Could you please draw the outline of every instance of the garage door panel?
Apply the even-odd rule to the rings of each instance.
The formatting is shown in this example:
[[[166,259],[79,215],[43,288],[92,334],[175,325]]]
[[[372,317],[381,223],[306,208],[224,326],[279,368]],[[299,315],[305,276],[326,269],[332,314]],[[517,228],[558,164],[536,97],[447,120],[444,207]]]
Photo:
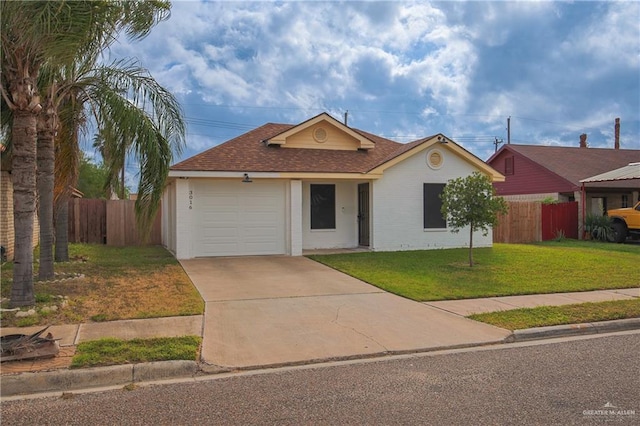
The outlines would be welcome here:
[[[210,242],[223,241],[221,240],[230,241],[236,241],[239,235],[237,229],[228,225],[223,227],[203,227],[202,231],[202,235],[204,238],[204,243]]]
[[[249,239],[256,239],[269,240],[273,241],[275,236],[278,231],[278,227],[253,227],[249,226],[244,228],[244,236]]]
[[[268,223],[276,223],[280,217],[278,213],[273,211],[252,211],[250,212],[241,212],[240,215],[244,222],[248,226],[253,226]]]
[[[217,211],[208,215],[202,220],[202,224],[206,227],[209,226],[213,227],[228,226],[236,226],[240,222],[240,218],[236,209],[233,211]]]
[[[283,182],[263,182],[255,181],[250,184],[236,182],[209,181],[205,182],[196,182],[194,186],[194,236],[194,256],[216,256],[270,254],[285,254],[285,208],[285,187]]]
[[[246,197],[241,197],[239,200],[239,204],[249,208],[266,210],[276,208],[280,205],[279,201],[274,199],[271,196],[257,195],[256,196]]]

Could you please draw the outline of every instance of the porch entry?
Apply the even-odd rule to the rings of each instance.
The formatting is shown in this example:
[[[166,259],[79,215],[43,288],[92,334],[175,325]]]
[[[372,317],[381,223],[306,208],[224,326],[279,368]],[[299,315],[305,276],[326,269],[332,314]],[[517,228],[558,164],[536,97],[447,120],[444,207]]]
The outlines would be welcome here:
[[[369,246],[370,244],[369,203],[369,183],[362,183],[358,185],[358,244],[361,246]]]

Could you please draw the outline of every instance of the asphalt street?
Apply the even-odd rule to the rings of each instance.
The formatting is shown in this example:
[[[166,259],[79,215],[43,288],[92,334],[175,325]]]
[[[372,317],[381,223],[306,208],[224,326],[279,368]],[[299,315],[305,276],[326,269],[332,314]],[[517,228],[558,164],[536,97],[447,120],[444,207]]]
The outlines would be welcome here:
[[[613,335],[499,346],[464,350],[321,367],[283,369],[264,373],[241,374],[185,383],[145,386],[130,390],[119,389],[105,392],[2,402],[2,425],[140,425],[279,424],[288,425],[311,424],[420,424],[446,425],[559,424],[565,425],[613,423],[618,424],[640,424],[640,333],[636,331]]]

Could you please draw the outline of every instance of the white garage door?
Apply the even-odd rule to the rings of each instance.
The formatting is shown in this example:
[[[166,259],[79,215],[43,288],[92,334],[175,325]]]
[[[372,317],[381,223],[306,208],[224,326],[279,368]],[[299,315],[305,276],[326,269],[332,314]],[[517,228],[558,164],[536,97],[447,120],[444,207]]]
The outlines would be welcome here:
[[[239,181],[194,181],[193,197],[194,223],[194,256],[220,256],[285,254],[285,186],[283,181],[255,181],[251,183],[243,183]]]

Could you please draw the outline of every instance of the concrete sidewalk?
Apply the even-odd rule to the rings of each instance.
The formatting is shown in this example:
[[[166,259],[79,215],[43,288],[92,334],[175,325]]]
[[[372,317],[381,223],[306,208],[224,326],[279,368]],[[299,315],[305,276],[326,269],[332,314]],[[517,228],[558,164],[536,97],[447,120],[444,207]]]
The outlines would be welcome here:
[[[521,308],[531,308],[541,306],[557,306],[593,302],[600,302],[614,300],[627,300],[636,298],[640,298],[640,288],[630,288],[626,289],[619,289],[579,292],[513,296],[455,300],[424,302],[424,304],[452,313],[463,316],[468,316],[473,314],[500,311],[511,310]]]
[[[126,340],[137,338],[170,337],[178,337],[188,335],[202,336],[203,315],[156,318],[127,320],[50,326],[47,332],[51,332],[54,338],[58,339],[60,346],[73,346],[85,341],[95,340],[107,337],[111,337]],[[10,327],[2,328],[1,335],[18,334],[30,334],[42,329],[42,326],[34,326],[30,327]]]

